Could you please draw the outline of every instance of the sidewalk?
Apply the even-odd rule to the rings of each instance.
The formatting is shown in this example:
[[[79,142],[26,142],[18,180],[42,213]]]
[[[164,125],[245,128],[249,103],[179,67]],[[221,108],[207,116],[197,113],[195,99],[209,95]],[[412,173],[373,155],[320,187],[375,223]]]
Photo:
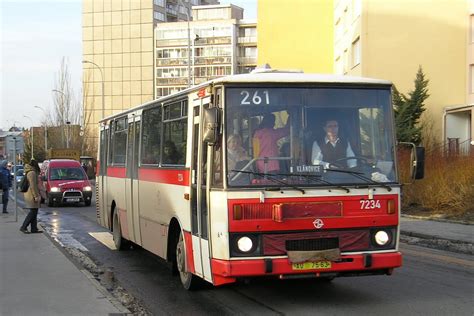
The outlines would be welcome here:
[[[405,237],[413,237],[420,240],[418,243],[424,245],[431,247],[458,252],[470,254],[473,254],[474,225],[468,225],[446,222],[442,222],[425,219],[418,219],[402,216],[400,225],[401,237],[403,241]],[[417,242],[412,241],[412,243],[417,243]]]
[[[80,271],[44,234],[23,234],[18,230],[25,216],[23,212],[19,210],[17,223],[15,221],[13,201],[11,199],[8,208],[9,214],[0,214],[0,315],[98,315],[121,314],[125,311],[119,306],[115,307],[99,289],[85,272]]]

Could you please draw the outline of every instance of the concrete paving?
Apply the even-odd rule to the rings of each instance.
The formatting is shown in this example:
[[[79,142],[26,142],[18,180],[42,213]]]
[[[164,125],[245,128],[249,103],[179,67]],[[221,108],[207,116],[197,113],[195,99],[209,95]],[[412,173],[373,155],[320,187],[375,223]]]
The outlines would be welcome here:
[[[85,273],[76,267],[44,234],[23,234],[18,230],[25,216],[23,212],[19,211],[18,222],[15,222],[13,203],[11,200],[8,208],[9,214],[0,214],[0,315],[98,315],[121,314],[125,311],[119,306],[114,306],[107,298],[107,294],[100,291],[100,287],[96,286]]]

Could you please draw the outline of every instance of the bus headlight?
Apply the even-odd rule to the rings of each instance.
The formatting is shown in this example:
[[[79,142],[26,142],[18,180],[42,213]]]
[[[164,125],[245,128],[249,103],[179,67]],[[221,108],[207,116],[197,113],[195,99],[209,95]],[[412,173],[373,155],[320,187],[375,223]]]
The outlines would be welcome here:
[[[60,192],[60,188],[56,187],[51,187],[50,191],[53,192]]]
[[[381,246],[385,246],[390,240],[389,234],[386,231],[380,230],[381,231],[377,231],[374,236],[374,239],[377,245]]]
[[[93,189],[89,186],[85,186],[83,189],[83,191],[90,191]]]
[[[244,237],[240,237],[237,241],[237,246],[239,250],[240,251],[244,253],[248,252],[253,249],[253,244],[252,239],[246,236],[242,236]]]

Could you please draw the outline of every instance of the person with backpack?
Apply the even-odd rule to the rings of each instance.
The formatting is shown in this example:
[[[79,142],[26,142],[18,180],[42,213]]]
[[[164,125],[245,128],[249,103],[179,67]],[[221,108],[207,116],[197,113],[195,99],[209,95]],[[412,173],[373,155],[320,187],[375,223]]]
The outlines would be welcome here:
[[[37,218],[38,210],[40,206],[41,202],[41,194],[39,188],[39,177],[38,177],[40,170],[37,160],[31,159],[30,164],[26,164],[24,170],[24,176],[27,180],[29,185],[28,190],[24,193],[25,209],[29,209],[29,212],[26,217],[21,227],[20,226],[20,231],[26,234],[33,233],[42,233],[42,231],[38,230],[37,223]],[[30,232],[27,229],[30,224],[31,226]]]
[[[7,160],[4,160],[0,161],[0,188],[2,191],[2,196],[3,212],[1,213],[7,214],[7,207],[9,199],[9,188],[11,187],[12,181],[9,170],[7,168]]]

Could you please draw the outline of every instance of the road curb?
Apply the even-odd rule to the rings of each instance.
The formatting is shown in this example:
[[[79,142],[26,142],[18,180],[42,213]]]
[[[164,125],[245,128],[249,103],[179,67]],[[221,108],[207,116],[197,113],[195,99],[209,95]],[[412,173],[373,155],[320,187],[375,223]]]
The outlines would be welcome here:
[[[425,234],[406,231],[401,230],[400,233],[401,234],[400,239],[401,241],[406,243],[415,245],[424,246],[430,248],[471,255],[474,255],[473,244],[457,240],[448,239],[437,236],[433,236]]]
[[[446,223],[450,223],[466,225],[474,225],[474,223],[472,222],[456,220],[447,219],[435,217],[427,216],[412,215],[406,214],[401,214],[401,218],[402,217],[413,219],[428,220],[433,221]]]

